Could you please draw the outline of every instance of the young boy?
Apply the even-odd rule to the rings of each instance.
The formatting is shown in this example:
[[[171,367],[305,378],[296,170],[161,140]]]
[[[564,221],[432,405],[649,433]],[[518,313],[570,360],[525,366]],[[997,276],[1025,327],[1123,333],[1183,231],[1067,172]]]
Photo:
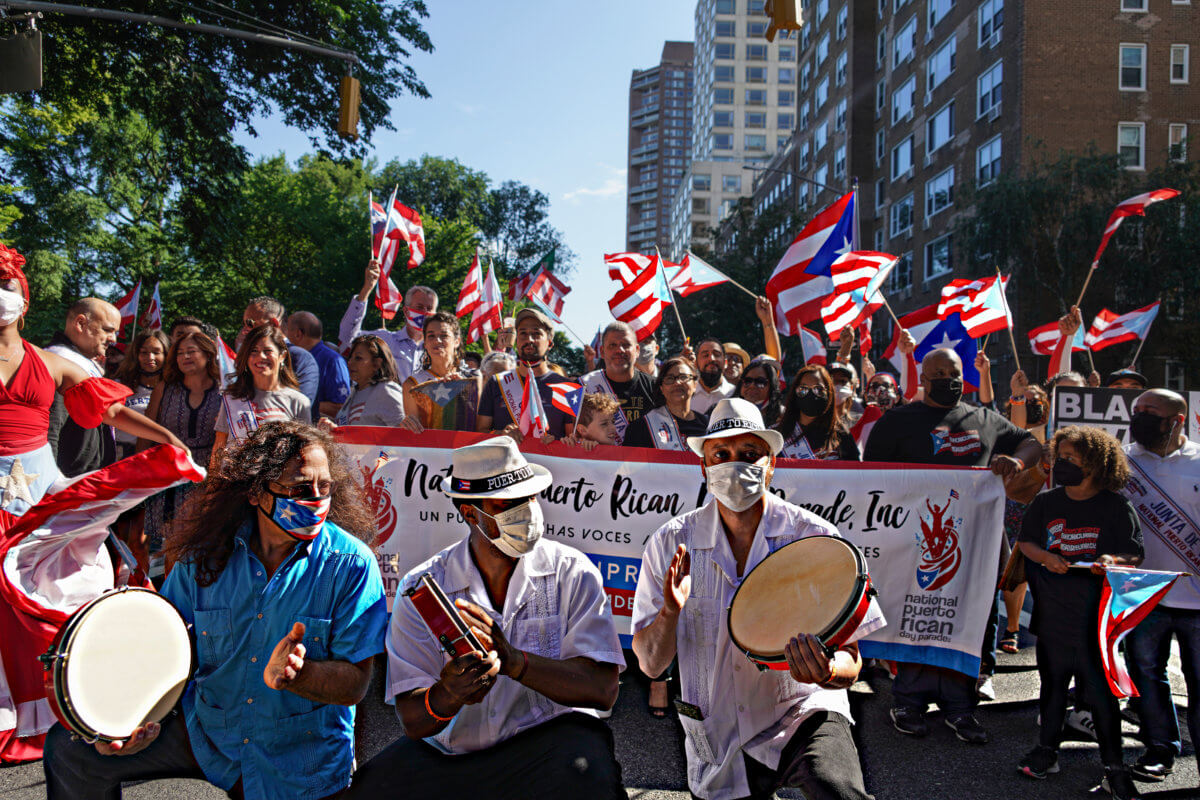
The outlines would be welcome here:
[[[598,445],[619,445],[614,416],[619,407],[618,402],[613,396],[602,393],[585,394],[574,430],[574,435],[565,438],[568,443],[581,445],[586,450],[592,450]]]

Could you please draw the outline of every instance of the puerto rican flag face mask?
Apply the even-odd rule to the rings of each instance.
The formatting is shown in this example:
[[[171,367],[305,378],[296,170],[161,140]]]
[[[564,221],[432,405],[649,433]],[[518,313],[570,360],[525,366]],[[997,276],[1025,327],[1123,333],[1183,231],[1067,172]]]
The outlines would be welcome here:
[[[310,541],[316,538],[329,513],[331,499],[330,495],[307,498],[291,498],[268,489],[268,493],[274,498],[270,519],[290,536],[300,541]]]

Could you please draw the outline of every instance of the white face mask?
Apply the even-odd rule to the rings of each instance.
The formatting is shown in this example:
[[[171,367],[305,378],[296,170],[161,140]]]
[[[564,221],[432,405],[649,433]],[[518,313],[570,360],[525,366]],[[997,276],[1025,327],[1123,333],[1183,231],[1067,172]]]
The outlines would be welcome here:
[[[839,403],[843,403],[854,395],[853,388],[848,384],[838,385],[836,389],[836,398]]]
[[[7,326],[17,321],[24,311],[25,305],[24,298],[18,293],[7,290],[0,289],[0,326]]]
[[[478,513],[493,520],[499,529],[500,536],[489,541],[504,554],[512,558],[519,558],[533,550],[542,535],[544,527],[544,518],[540,506],[534,498],[526,503],[506,510],[495,516],[490,515],[477,508]]]
[[[741,512],[751,507],[763,497],[767,488],[767,469],[770,459],[764,458],[753,464],[738,461],[706,466],[705,471],[708,490],[716,499],[732,511]]]

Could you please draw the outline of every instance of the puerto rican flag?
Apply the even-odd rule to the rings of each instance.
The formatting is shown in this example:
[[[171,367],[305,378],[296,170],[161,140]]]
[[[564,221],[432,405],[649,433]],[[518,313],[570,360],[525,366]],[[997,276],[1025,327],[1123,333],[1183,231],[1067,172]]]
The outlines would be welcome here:
[[[828,335],[831,339],[845,327],[857,327],[870,318],[884,304],[882,299],[877,292],[874,299],[868,302],[864,296],[864,288],[860,287],[847,292],[834,294],[827,297],[821,308],[822,320]]]
[[[236,377],[236,354],[224,341],[218,334],[217,345],[218,365],[219,371],[222,377],[222,385],[226,387],[234,381]]]
[[[468,327],[467,342],[471,343],[481,340],[484,335],[499,330],[502,326],[502,309],[503,301],[501,291],[494,272],[494,264],[490,264],[488,272],[480,292],[480,299],[478,305],[474,308]]]
[[[827,365],[827,352],[823,341],[819,335],[804,327],[799,327],[798,332],[801,343],[805,365],[816,364]]]
[[[459,318],[472,314],[482,301],[482,289],[483,279],[478,246],[475,250],[474,257],[459,293],[455,315]]]
[[[1122,342],[1140,339],[1144,340],[1159,310],[1160,303],[1156,301],[1148,306],[1120,315],[1103,308],[1096,317],[1085,337],[1085,345],[1092,350],[1097,351]]]
[[[980,338],[988,334],[1012,327],[1012,318],[1005,294],[1007,280],[994,276],[975,280],[963,279],[953,280],[943,287],[938,308],[938,317],[945,319],[952,314],[958,313],[964,326],[971,337]]]
[[[786,251],[767,283],[766,295],[774,307],[779,333],[793,336],[799,327],[820,317],[822,306],[834,288],[831,266],[838,257],[854,250],[857,234],[854,218],[855,193],[851,192],[820,212],[801,231]]]
[[[655,263],[656,257],[634,252],[606,254],[604,259],[609,269],[609,277],[617,281],[623,286],[627,286],[632,283],[638,274]]]
[[[682,297],[686,297],[694,293],[707,288],[729,282],[729,278],[696,255],[688,251],[674,273],[669,277],[668,285]]]
[[[1132,216],[1144,216],[1146,207],[1154,203],[1174,198],[1181,193],[1177,190],[1167,188],[1152,191],[1129,198],[1119,203],[1107,222],[1101,241],[1092,263],[1092,270],[1098,267],[1100,258],[1112,236],[1126,218]]]
[[[608,303],[614,317],[629,324],[634,330],[639,342],[651,336],[660,324],[665,307],[672,303],[671,291],[667,284],[664,272],[657,257],[650,257],[651,263],[635,275],[632,281],[623,285]]]
[[[840,293],[844,293],[859,289],[866,291],[869,286],[873,285],[878,288],[899,259],[891,254],[871,251],[852,251],[838,257],[831,265],[831,275],[835,290]],[[882,279],[878,276],[881,271],[885,273]]]
[[[118,339],[124,337],[126,328],[136,319],[138,307],[140,302],[140,293],[143,282],[139,279],[132,290],[114,304],[120,313],[121,318],[120,329],[118,333]]]
[[[1052,356],[1058,346],[1061,336],[1057,321],[1030,330],[1027,334],[1032,352],[1037,355],[1046,356]],[[1072,351],[1084,351],[1088,349],[1084,340],[1084,331],[1081,325],[1077,330],[1073,339],[1072,346]]]
[[[1140,696],[1118,649],[1123,638],[1144,619],[1169,591],[1181,573],[1146,570],[1109,566],[1104,577],[1098,623],[1098,636],[1105,675],[1112,693],[1119,698]]]
[[[521,434],[526,437],[540,438],[549,432],[549,422],[540,397],[536,380],[531,371],[528,371],[526,376],[519,419],[519,426]]]
[[[553,317],[560,320],[566,296],[572,290],[543,267],[535,277],[523,296],[529,298],[539,305],[551,311]]]
[[[384,207],[373,199],[373,195],[369,190],[369,221],[372,238],[372,257],[379,260],[383,244],[383,236],[387,218]],[[394,259],[394,252],[391,257]]]
[[[899,317],[900,326],[894,329],[892,339],[883,354],[904,378],[904,385],[908,391],[905,396],[910,400],[918,388],[918,376],[915,369],[927,353],[936,348],[949,347],[957,353],[962,361],[964,386],[965,390],[972,391],[978,386],[980,378],[973,364],[978,351],[974,338],[970,337],[957,314],[951,314],[946,320],[938,319],[937,306],[930,305]],[[901,329],[908,330],[916,342],[912,363],[907,363],[903,353],[898,350]]]
[[[425,257],[425,241],[422,221],[418,212],[396,201],[395,188],[385,209],[386,216],[381,239],[381,268],[376,291],[375,304],[384,319],[393,319],[403,304],[403,297],[390,277],[399,249],[399,242],[404,241],[409,247],[408,269],[412,269],[421,264]]]
[[[516,301],[526,297],[538,279],[545,273],[549,273],[553,268],[555,262],[556,250],[552,248],[526,273],[511,283],[508,288],[507,300]]]
[[[327,516],[331,502],[331,497],[326,497],[299,499],[293,498],[290,505],[279,513],[277,522],[282,529],[289,532],[317,525]]]
[[[550,385],[552,405],[567,414],[578,418],[583,399],[584,389],[580,384],[571,382],[561,382]]]
[[[157,281],[154,287],[149,305],[143,314],[139,322],[140,326],[144,329],[150,330],[155,329],[162,329],[163,325],[162,320],[162,306],[159,291],[159,284]]]

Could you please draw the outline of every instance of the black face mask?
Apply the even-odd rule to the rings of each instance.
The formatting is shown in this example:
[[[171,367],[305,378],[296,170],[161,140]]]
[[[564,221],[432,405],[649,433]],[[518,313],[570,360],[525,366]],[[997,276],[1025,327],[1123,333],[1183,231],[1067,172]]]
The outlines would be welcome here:
[[[1152,450],[1162,446],[1170,435],[1170,429],[1162,431],[1162,423],[1168,419],[1151,413],[1142,411],[1133,413],[1130,422],[1130,435],[1132,440],[1143,447]]]
[[[950,407],[957,405],[961,399],[963,392],[963,382],[961,378],[930,378],[929,383],[928,397],[938,405]]]
[[[1077,486],[1081,484],[1085,477],[1082,468],[1071,462],[1060,459],[1055,461],[1052,470],[1052,476],[1056,485],[1067,487]]]
[[[811,393],[804,395],[797,396],[797,405],[800,411],[807,416],[816,417],[820,416],[826,410],[828,403],[828,398],[824,395]]]
[[[1041,424],[1045,421],[1044,408],[1040,403],[1028,404],[1026,410],[1027,424],[1032,425],[1037,425]]]

